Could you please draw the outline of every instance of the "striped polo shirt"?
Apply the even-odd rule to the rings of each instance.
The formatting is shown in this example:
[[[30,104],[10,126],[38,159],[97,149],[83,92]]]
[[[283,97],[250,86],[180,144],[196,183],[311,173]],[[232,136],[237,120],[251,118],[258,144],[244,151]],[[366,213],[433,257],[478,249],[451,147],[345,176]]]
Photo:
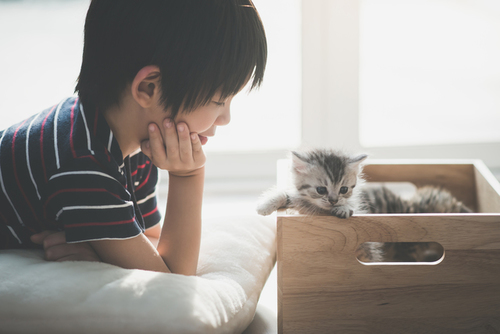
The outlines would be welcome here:
[[[158,175],[157,169],[141,151],[124,161],[119,145],[105,119],[98,109],[88,106],[84,108],[77,97],[71,97],[50,108],[0,132],[0,249],[37,247],[28,239],[32,234],[47,230],[65,230],[67,242],[79,242],[106,239],[125,239],[134,237],[160,221],[155,192]]]

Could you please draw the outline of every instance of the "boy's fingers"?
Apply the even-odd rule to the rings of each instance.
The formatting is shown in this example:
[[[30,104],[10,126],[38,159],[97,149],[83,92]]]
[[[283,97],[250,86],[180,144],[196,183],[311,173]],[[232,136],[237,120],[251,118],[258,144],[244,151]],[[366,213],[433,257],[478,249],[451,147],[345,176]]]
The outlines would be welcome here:
[[[45,256],[47,260],[52,261],[65,261],[70,260],[77,261],[75,260],[86,261],[100,261],[97,255],[90,245],[87,243],[69,244],[65,243],[56,245],[45,250]]]
[[[169,119],[165,119],[163,123],[164,131],[164,139],[166,148],[167,160],[174,161],[179,159],[179,143],[178,136],[175,125],[173,121]]]
[[[47,249],[54,246],[61,244],[66,244],[66,241],[65,232],[60,231],[62,232],[57,232],[49,234],[43,241],[43,245],[44,249]]]
[[[32,235],[30,238],[32,242],[39,245],[43,245],[44,239],[48,236],[52,234],[59,233],[56,231],[46,230],[39,233]]]
[[[149,140],[144,140],[146,141],[141,142],[141,151],[147,156],[151,159],[152,158],[151,153],[150,143]]]
[[[191,133],[191,138],[192,152],[193,158],[197,165],[201,163],[202,164],[204,165],[206,158],[204,153],[202,147],[199,137],[197,133]]]
[[[165,159],[166,159],[164,142],[159,127],[154,123],[148,124],[149,136],[149,145],[145,144],[149,149],[150,154],[149,157],[158,164],[164,163]]]
[[[189,129],[186,123],[181,123],[177,125],[177,129],[179,140],[179,148],[180,152],[179,155],[182,162],[187,163],[191,163],[193,160],[192,146],[190,136]]]

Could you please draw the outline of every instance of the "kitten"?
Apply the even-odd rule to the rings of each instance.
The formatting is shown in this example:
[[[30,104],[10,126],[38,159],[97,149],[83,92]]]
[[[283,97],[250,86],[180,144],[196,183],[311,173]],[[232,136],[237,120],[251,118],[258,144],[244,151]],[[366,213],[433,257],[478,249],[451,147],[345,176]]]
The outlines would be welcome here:
[[[257,212],[262,215],[268,215],[281,208],[292,208],[303,214],[309,215],[324,214],[334,215],[340,218],[349,218],[354,212],[359,213],[472,213],[470,209],[444,189],[432,186],[425,186],[417,189],[413,197],[407,200],[402,198],[386,187],[371,187],[363,188],[364,180],[362,176],[362,163],[368,158],[366,154],[352,156],[339,151],[323,149],[317,149],[306,152],[292,152],[292,172],[294,179],[294,187],[285,191],[280,191],[273,189],[263,194],[257,206]]]
[[[363,188],[362,164],[368,156],[364,154],[353,156],[334,150],[317,149],[307,152],[292,152],[292,172],[294,179],[294,188],[283,191],[273,189],[265,193],[261,198],[257,206],[257,212],[262,215],[268,215],[281,208],[292,208],[303,214],[310,215],[323,214],[332,215],[342,218],[349,218],[354,212],[358,213],[471,213],[471,210],[445,190],[437,187],[427,186],[418,189],[412,198],[406,200],[385,187],[375,187]],[[371,242],[362,244],[357,253],[357,258],[364,262],[433,262],[439,260],[443,254],[438,243],[391,243]]]
[[[380,187],[363,189],[361,196],[365,211],[369,213],[472,213],[472,210],[459,201],[445,189],[432,186],[425,186],[417,189],[416,193],[410,199],[406,200],[397,195],[386,187]]]
[[[257,207],[257,212],[262,215],[268,215],[281,208],[295,208],[299,213],[308,215],[325,214],[332,215],[342,218],[349,218],[354,212],[361,213],[361,203],[360,193],[357,189],[363,182],[361,175],[361,164],[368,156],[364,154],[355,156],[350,156],[339,151],[318,149],[307,152],[292,152],[292,167],[295,188],[284,191],[278,191],[274,189],[264,194]]]

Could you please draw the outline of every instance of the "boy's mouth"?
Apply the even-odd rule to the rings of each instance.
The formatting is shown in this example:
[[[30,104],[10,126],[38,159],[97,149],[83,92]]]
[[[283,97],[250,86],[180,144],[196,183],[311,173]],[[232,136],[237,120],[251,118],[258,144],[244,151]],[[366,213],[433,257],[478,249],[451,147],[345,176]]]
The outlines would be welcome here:
[[[201,144],[201,145],[205,145],[208,141],[208,138],[205,136],[200,135],[198,134]]]

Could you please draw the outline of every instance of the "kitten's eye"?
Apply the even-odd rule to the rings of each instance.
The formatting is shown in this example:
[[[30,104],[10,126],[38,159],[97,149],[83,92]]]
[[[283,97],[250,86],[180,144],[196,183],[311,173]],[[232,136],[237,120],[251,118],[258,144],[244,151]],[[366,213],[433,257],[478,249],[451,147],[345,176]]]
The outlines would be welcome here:
[[[328,193],[326,187],[317,187],[316,189],[318,194],[323,195],[327,194]]]
[[[340,188],[340,194],[346,194],[348,191],[348,187],[343,186],[343,187]]]

